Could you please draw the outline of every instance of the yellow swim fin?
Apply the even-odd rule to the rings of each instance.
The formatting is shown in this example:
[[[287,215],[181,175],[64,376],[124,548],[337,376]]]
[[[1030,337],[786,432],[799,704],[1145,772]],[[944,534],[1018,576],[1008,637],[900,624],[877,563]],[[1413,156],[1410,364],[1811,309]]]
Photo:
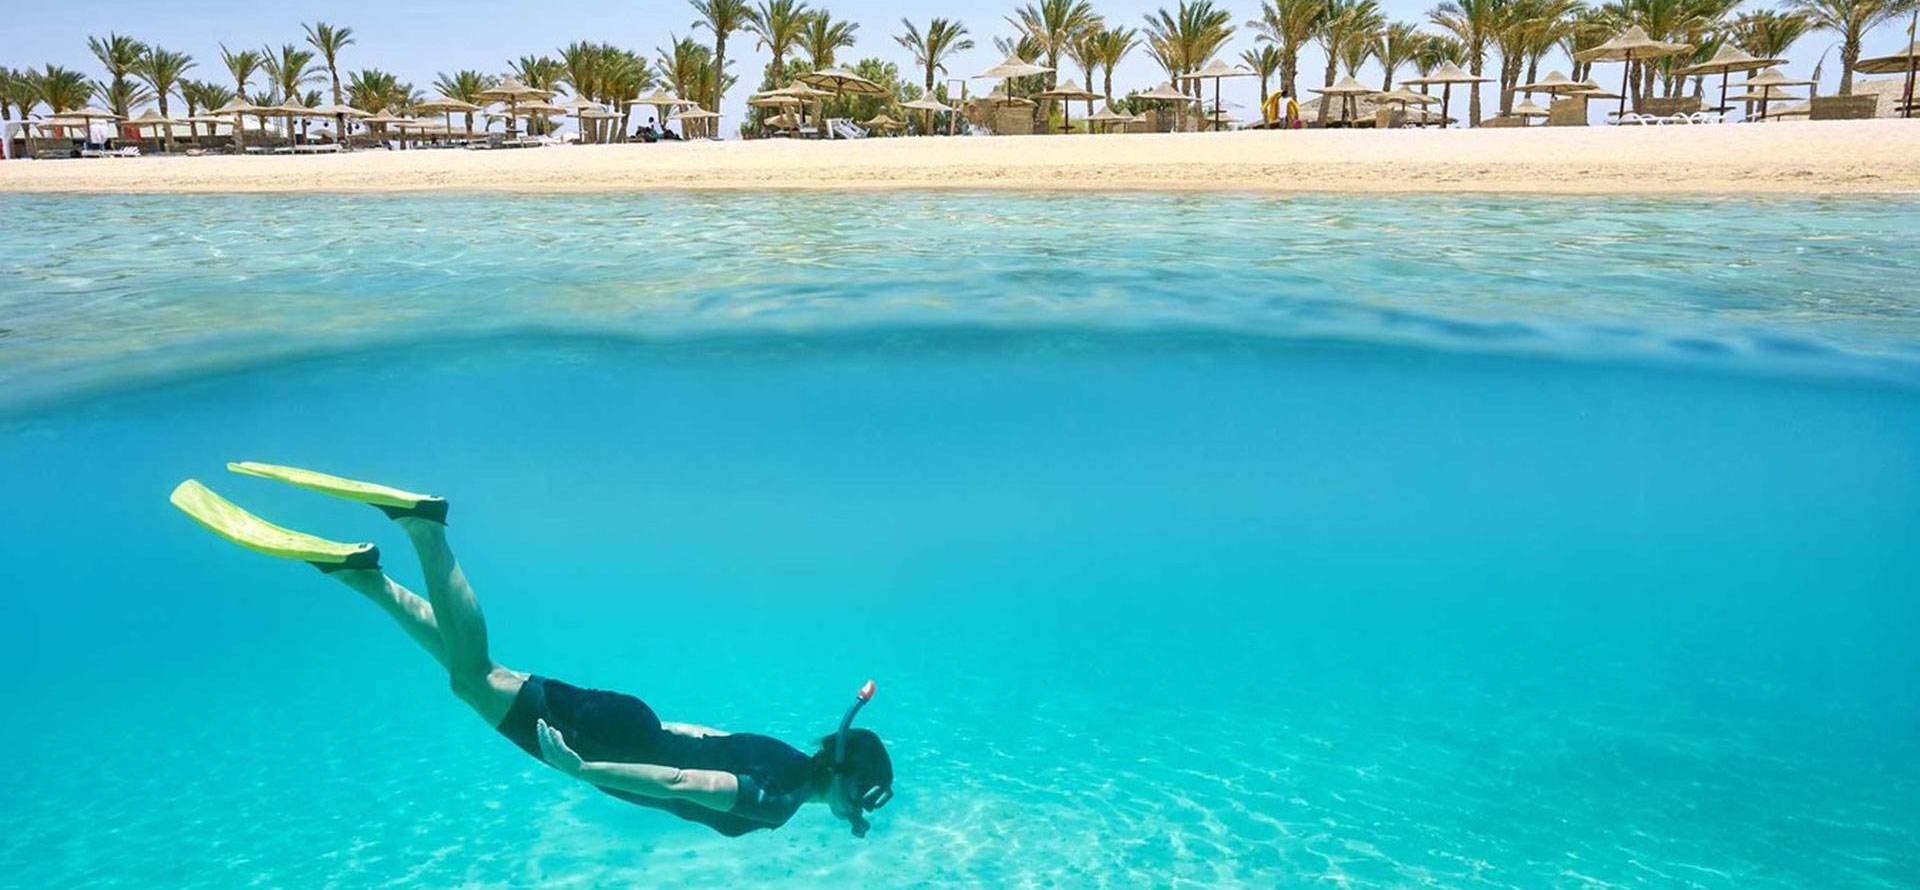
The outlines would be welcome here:
[[[427,519],[445,524],[448,503],[440,497],[407,491],[376,483],[354,480],[305,469],[252,462],[236,462],[227,464],[230,471],[285,482],[339,498],[370,504],[395,519],[408,516]]]
[[[327,572],[349,568],[379,568],[378,548],[369,543],[341,543],[273,525],[241,508],[208,489],[196,480],[189,479],[177,486],[169,499],[175,506],[217,534],[237,544],[268,555],[305,561]]]

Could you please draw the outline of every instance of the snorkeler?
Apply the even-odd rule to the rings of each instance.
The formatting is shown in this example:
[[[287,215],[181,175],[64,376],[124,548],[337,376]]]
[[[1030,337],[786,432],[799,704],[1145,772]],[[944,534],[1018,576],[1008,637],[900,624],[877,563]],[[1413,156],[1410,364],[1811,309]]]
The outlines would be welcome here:
[[[505,668],[491,659],[481,609],[445,538],[448,503],[440,498],[294,468],[235,462],[229,470],[290,483],[378,508],[406,532],[418,556],[430,596],[424,599],[384,575],[374,545],[335,542],[268,524],[190,479],[176,487],[170,501],[190,516],[226,539],[268,555],[305,561],[377,604],[448,671],[453,693],[518,747],[558,770],[615,797],[706,825],[729,837],[782,826],[804,803],[823,802],[860,837],[870,828],[865,815],[892,799],[892,766],[878,734],[851,726],[856,713],[870,700],[875,686],[868,680],[834,731],[811,756],[774,738],[662,721],[641,699],[619,693],[580,688],[556,680]]]

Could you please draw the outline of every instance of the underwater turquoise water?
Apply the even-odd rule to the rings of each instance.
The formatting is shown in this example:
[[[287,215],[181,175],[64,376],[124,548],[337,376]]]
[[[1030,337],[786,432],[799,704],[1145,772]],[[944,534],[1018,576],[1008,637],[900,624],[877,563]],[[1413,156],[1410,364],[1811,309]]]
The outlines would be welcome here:
[[[0,647],[12,688],[0,745],[0,888],[467,887],[1920,888],[1920,201],[951,195],[0,198]],[[169,488],[190,475],[282,525],[381,545],[396,576],[411,584],[405,541],[373,511],[222,471],[239,458],[290,463],[439,492],[453,500],[452,539],[488,613],[495,656],[510,666],[644,696],[664,717],[807,740],[827,731],[867,676],[881,691],[863,717],[894,749],[899,795],[863,842],[811,807],[781,831],[734,840],[596,794],[531,761],[453,701],[434,665],[376,610],[314,572],[219,542],[166,504]]]

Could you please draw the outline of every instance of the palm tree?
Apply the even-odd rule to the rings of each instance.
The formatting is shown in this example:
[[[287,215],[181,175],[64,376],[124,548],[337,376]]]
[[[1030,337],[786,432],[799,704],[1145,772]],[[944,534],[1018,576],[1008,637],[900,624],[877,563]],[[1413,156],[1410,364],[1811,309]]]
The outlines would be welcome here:
[[[40,71],[28,70],[21,72],[22,94],[32,98],[23,107],[23,114],[36,103],[43,103],[55,114],[75,110],[85,106],[92,91],[91,84],[82,72],[49,64]]]
[[[1326,57],[1323,86],[1331,87],[1335,80],[1339,63],[1350,62],[1349,71],[1355,71],[1364,60],[1364,50],[1373,36],[1385,24],[1385,17],[1375,0],[1330,0],[1315,37]],[[1324,125],[1332,103],[1323,99],[1318,103],[1318,121]]]
[[[260,53],[250,50],[245,50],[237,53],[230,51],[222,44],[221,49],[222,60],[234,80],[236,95],[244,97],[250,81],[255,73],[261,69],[264,63],[264,58]]]
[[[1103,21],[1087,0],[1039,0],[1018,9],[1006,19],[1021,33],[1030,38],[1046,59],[1046,65],[1055,70],[1046,74],[1046,86],[1049,90],[1058,86],[1058,70],[1062,56],[1083,34],[1103,27]]]
[[[1103,28],[1096,38],[1097,62],[1103,73],[1103,94],[1108,104],[1113,102],[1112,82],[1114,69],[1140,43],[1138,29],[1124,27],[1112,28]],[[1087,89],[1093,89],[1090,82]]]
[[[318,80],[321,76],[313,67],[314,53],[300,48],[294,44],[283,44],[277,53],[269,49],[263,52],[263,67],[269,78],[269,83],[280,101],[290,101],[299,99],[303,87]]]
[[[667,49],[656,48],[656,65],[662,78],[672,87],[674,92],[683,97],[706,95],[717,91],[723,93],[734,81],[734,77],[718,70],[715,66],[711,49],[689,38],[676,38]]]
[[[843,48],[851,48],[856,42],[855,34],[860,24],[834,19],[829,11],[821,9],[808,16],[806,27],[800,38],[800,47],[808,56],[808,66],[816,70],[833,67],[837,50]]]
[[[490,79],[480,71],[469,69],[462,69],[450,75],[445,73],[437,74],[433,87],[446,97],[474,104],[480,104],[479,94],[485,91],[490,85]],[[471,133],[474,123],[474,112],[464,112],[465,129]]]
[[[1855,67],[1860,55],[1862,38],[1866,32],[1912,8],[1911,0],[1787,0],[1787,9],[1804,16],[1812,29],[1831,31],[1840,35],[1842,75],[1839,87],[1839,95],[1851,95]]]
[[[1280,51],[1271,44],[1262,44],[1256,49],[1244,50],[1240,56],[1240,61],[1257,75],[1261,108],[1264,115],[1265,104],[1269,94],[1269,85],[1273,77],[1280,69],[1284,60]]]
[[[1247,22],[1247,27],[1255,31],[1257,41],[1275,46],[1281,56],[1280,76],[1282,93],[1290,96],[1297,95],[1297,80],[1300,50],[1318,31],[1322,21],[1329,11],[1327,0],[1263,0],[1261,18]]]
[[[1088,90],[1092,92],[1096,70],[1099,64],[1098,57],[1098,41],[1105,30],[1104,26],[1081,33],[1066,49],[1066,54],[1083,73],[1083,82]],[[1090,98],[1086,100],[1086,112],[1092,115],[1094,100]]]
[[[149,47],[132,37],[110,33],[105,37],[88,37],[89,49],[107,72],[109,79],[107,87],[102,93],[114,113],[124,119],[129,115],[136,91],[130,78]]]
[[[1589,7],[1581,10],[1570,17],[1565,30],[1558,42],[1558,47],[1571,61],[1571,75],[1573,80],[1584,80],[1591,74],[1592,62],[1579,62],[1578,57],[1580,53],[1598,46],[1620,27],[1617,19],[1609,10]]]
[[[1445,0],[1427,14],[1431,21],[1457,38],[1470,73],[1478,77],[1483,71],[1488,45],[1502,20],[1506,0]],[[1469,126],[1477,126],[1481,117],[1481,91],[1477,83],[1471,89],[1469,112]]]
[[[1397,70],[1412,60],[1428,37],[1419,31],[1416,23],[1400,21],[1387,24],[1375,37],[1373,43],[1373,56],[1380,64],[1384,72],[1382,91],[1391,91]]]
[[[169,96],[181,82],[185,72],[196,66],[191,57],[185,54],[174,52],[155,46],[149,48],[140,60],[134,71],[153,91],[160,115],[167,116],[169,109]],[[164,141],[168,152],[173,151],[173,137],[171,127],[166,127]]]
[[[110,109],[134,108],[153,100],[153,94],[139,82],[130,80],[113,80],[106,82],[95,81],[92,85],[94,92],[104,106]]]
[[[782,81],[787,55],[799,41],[812,12],[803,0],[760,0],[759,5],[749,11],[746,29],[757,37],[756,48],[764,48],[770,51],[771,57],[767,70],[768,79],[775,88],[786,86]]]
[[[1149,51],[1172,77],[1199,70],[1233,34],[1232,15],[1227,9],[1215,7],[1212,0],[1180,0],[1175,12],[1169,13],[1164,7],[1146,16],[1146,41]],[[1201,83],[1197,80],[1185,81],[1185,91],[1198,98]],[[1183,122],[1189,103],[1182,102],[1180,112]]]
[[[974,45],[966,27],[956,20],[937,18],[931,20],[923,33],[909,20],[902,18],[905,33],[894,38],[897,43],[910,51],[924,74],[924,86],[930,92],[934,90],[937,74],[946,72],[945,61],[951,54],[971,49]]]
[[[378,112],[388,110],[400,104],[403,97],[400,83],[395,75],[380,69],[363,69],[352,74],[345,87],[347,104],[366,110]]]
[[[732,33],[746,29],[750,24],[753,11],[744,0],[690,0],[691,5],[701,18],[692,25],[695,29],[705,27],[714,37],[713,52],[708,66],[711,70],[708,77],[707,92],[699,94],[707,97],[709,110],[718,110],[729,78],[725,75],[727,38]]]
[[[20,72],[0,65],[0,120],[14,120],[13,108],[21,108],[21,118],[25,117],[25,105],[29,102],[28,91]]]
[[[1796,13],[1765,10],[1747,13],[1734,20],[1730,28],[1730,40],[1740,49],[1759,58],[1782,58],[1789,50],[1812,26],[1805,16]]]
[[[333,104],[340,104],[344,101],[337,63],[337,58],[340,50],[354,43],[352,27],[336,27],[324,22],[304,25],[307,42],[318,51],[331,81]]]

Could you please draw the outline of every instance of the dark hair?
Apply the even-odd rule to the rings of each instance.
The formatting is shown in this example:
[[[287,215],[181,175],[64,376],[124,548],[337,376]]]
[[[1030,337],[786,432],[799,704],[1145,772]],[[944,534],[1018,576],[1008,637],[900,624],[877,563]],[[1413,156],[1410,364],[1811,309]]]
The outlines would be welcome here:
[[[893,781],[893,770],[890,757],[880,737],[872,731],[864,728],[853,728],[847,732],[847,748],[842,769],[853,778],[856,796],[863,795],[870,789],[877,787],[890,788]],[[815,756],[815,780],[823,787],[830,777],[835,765],[836,736],[830,734],[820,740],[821,749]]]

